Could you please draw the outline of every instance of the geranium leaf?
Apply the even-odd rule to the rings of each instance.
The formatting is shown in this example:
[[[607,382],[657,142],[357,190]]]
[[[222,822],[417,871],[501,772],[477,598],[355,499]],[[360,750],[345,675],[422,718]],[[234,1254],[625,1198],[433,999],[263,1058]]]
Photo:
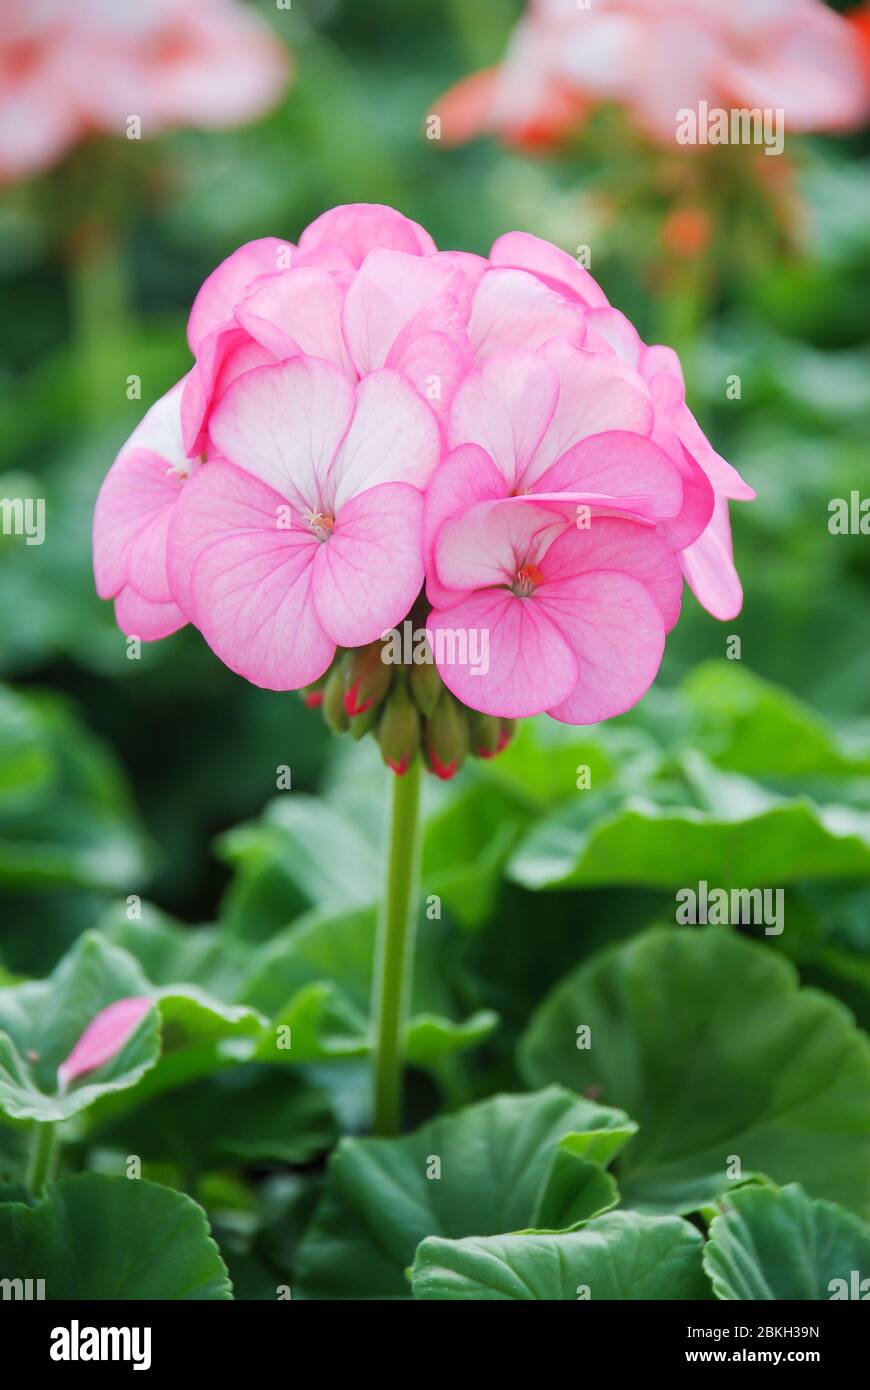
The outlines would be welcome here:
[[[702,1235],[689,1224],[677,1218],[643,1216],[634,1212],[613,1212],[591,1221],[578,1232],[517,1234],[455,1240],[429,1237],[419,1245],[411,1274],[414,1298],[428,1300],[644,1300],[695,1300],[709,1298],[709,1288],[701,1266]]]
[[[410,1296],[405,1274],[419,1242],[430,1234],[454,1238],[526,1229],[536,1221],[560,1140],[571,1134],[625,1134],[629,1122],[623,1113],[581,1098],[555,1086],[533,1095],[499,1096],[435,1120],[413,1134],[397,1139],[344,1139],[330,1161],[325,1195],[299,1250],[298,1293],[307,1298],[398,1298]],[[563,1209],[570,1204],[566,1188],[560,1193]]]
[[[870,1297],[870,1231],[854,1214],[831,1202],[810,1199],[797,1183],[778,1189],[767,1186],[747,1186],[729,1195],[712,1222],[703,1260],[717,1298],[725,1300],[817,1300]]]
[[[16,1202],[0,1203],[0,1266],[21,1279],[45,1279],[45,1298],[52,1300],[208,1300],[233,1298],[225,1265],[210,1234],[205,1212],[188,1196],[152,1182],[87,1173],[49,1183],[45,1198],[35,1207]]]
[[[91,1023],[105,1008],[119,1000],[154,993],[134,960],[93,932],[82,935],[48,980],[19,984],[0,989],[0,1109],[14,1118],[56,1121],[68,1118],[110,1093],[134,1086],[157,1062],[160,1047],[158,1009],[150,1007],[119,1050],[102,1065],[73,1082],[65,1091],[59,1085],[58,1068],[70,1055]]]
[[[841,1004],[813,990],[799,991],[796,969],[781,956],[725,928],[657,929],[592,959],[557,986],[532,1018],[520,1044],[520,1068],[533,1086],[557,1082],[581,1091],[593,1084],[604,1101],[625,1107],[638,1122],[640,1132],[617,1161],[616,1175],[625,1204],[649,1211],[688,1211],[728,1190],[733,1179],[761,1171],[776,1180],[800,1180],[812,1194],[832,1198],[863,1214],[870,1209],[870,1142],[865,1111],[870,1079],[870,1046]],[[576,1047],[579,1026],[589,1027],[589,1048]]]

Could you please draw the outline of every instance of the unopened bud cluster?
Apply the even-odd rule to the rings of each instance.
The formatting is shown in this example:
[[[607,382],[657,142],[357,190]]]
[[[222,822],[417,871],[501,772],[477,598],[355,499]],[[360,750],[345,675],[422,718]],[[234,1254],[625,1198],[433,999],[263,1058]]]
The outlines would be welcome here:
[[[380,640],[363,647],[339,651],[329,670],[316,682],[300,692],[308,708],[321,708],[326,723],[336,733],[350,732],[357,741],[369,732],[376,737],[385,763],[400,776],[406,772],[419,754],[429,770],[444,781],[456,775],[468,756],[489,759],[505,748],[513,736],[515,721],[483,714],[464,706],[446,688],[434,663],[400,663],[384,661],[385,643]]]

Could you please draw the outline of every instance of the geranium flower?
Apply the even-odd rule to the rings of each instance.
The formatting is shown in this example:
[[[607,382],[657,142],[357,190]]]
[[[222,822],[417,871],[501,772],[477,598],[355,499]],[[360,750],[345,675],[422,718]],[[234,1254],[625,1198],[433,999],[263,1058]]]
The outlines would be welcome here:
[[[453,776],[467,754],[490,757],[508,741],[514,717],[542,710],[578,723],[610,717],[638,700],[657,671],[666,635],[679,616],[683,576],[716,616],[732,617],[742,598],[731,552],[727,501],[755,495],[705,437],[686,402],[680,362],[670,348],[646,345],[583,267],[551,244],[517,231],[498,238],[488,258],[437,249],[425,230],[391,209],[365,205],[334,209],[305,230],[296,246],[271,237],[247,244],[216,269],[196,297],[187,330],[196,362],[188,376],[153,408],[117,457],[98,499],[93,533],[98,592],[115,600],[117,621],[129,635],[159,638],[190,620],[226,665],[261,687],[299,689],[336,730],[374,731],[387,764],[403,773],[419,748],[437,776]],[[438,638],[479,630],[487,642],[454,661]]]
[[[671,551],[652,529],[630,520],[594,515],[585,531],[569,524],[555,511],[531,498],[479,503],[440,527],[433,556],[440,581],[456,595],[448,609],[434,608],[426,624],[443,682],[462,702],[491,716],[520,717],[545,711],[561,721],[582,724],[605,720],[631,707],[643,695],[659,670],[666,632],[678,615],[682,576]],[[458,661],[439,660],[439,635],[444,629],[488,632],[488,670],[484,673]]]
[[[228,389],[215,410],[209,431],[220,456],[198,471],[185,488],[170,523],[169,570],[172,588],[181,606],[225,664],[257,685],[292,690],[315,680],[331,665],[337,647],[363,646],[403,619],[423,584],[422,492],[440,457],[440,437],[433,413],[408,379],[391,369],[376,370],[356,386],[338,367],[321,359],[299,357],[247,372]]]
[[[840,130],[859,125],[867,115],[868,101],[855,34],[845,20],[820,0],[601,0],[582,8],[573,0],[531,0],[500,66],[462,80],[436,104],[445,140],[456,143],[488,131],[521,145],[553,144],[580,126],[588,111],[606,102],[626,108],[636,124],[653,139],[670,145],[674,141],[676,112],[706,103],[710,107],[783,109],[789,131]]]
[[[250,7],[231,0],[142,0],[127,4],[109,4],[102,0],[5,0],[0,47],[0,180],[18,179],[44,170],[90,132],[125,136],[128,117],[138,116],[145,139],[172,127],[232,127],[262,114],[277,100],[290,78],[287,51]]]

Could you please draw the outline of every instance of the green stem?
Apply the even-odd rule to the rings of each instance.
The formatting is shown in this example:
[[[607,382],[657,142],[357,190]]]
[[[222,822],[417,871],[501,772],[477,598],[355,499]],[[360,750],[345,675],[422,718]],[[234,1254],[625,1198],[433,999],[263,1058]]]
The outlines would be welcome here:
[[[42,1196],[46,1180],[51,1176],[56,1150],[56,1135],[54,1123],[34,1121],[34,1130],[27,1177],[27,1185],[34,1197],[38,1198]]]
[[[98,420],[118,410],[123,405],[128,341],[127,322],[127,296],[122,252],[116,233],[108,222],[95,222],[84,230],[71,250],[69,260],[69,285],[76,361],[85,413],[89,418]]]
[[[392,786],[388,836],[389,843],[385,898],[379,916],[372,1013],[375,1021],[374,1082],[374,1130],[381,1135],[395,1134],[399,1126],[402,1096],[402,1049],[413,964],[416,913],[413,909],[412,900],[418,872],[418,828],[422,764],[419,756],[403,776],[391,774]]]

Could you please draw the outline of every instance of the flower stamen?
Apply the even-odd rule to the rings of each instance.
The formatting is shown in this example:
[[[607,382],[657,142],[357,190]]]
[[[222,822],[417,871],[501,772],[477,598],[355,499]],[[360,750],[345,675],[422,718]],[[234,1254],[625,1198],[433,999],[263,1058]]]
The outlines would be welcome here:
[[[529,562],[522,565],[516,574],[512,588],[513,593],[517,596],[524,598],[531,596],[535,587],[543,581],[544,575],[537,565]]]
[[[334,516],[329,512],[312,511],[304,513],[304,519],[309,528],[318,539],[323,542],[327,541],[332,533],[335,522]]]

